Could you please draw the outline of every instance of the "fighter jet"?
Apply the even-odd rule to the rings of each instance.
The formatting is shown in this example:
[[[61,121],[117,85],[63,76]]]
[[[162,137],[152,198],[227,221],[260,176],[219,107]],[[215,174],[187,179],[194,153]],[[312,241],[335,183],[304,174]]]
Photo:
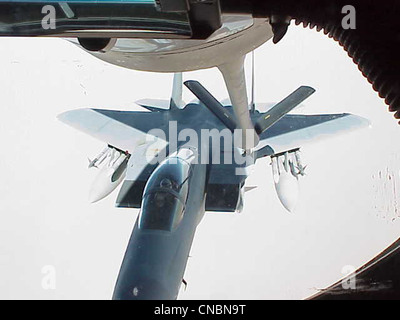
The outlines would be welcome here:
[[[177,296],[196,226],[205,211],[240,211],[243,207],[244,183],[247,177],[247,169],[262,157],[270,156],[276,190],[279,198],[286,209],[292,211],[297,201],[298,179],[305,174],[298,152],[300,146],[318,139],[368,125],[367,120],[348,114],[302,116],[288,113],[297,102],[313,93],[311,88],[304,87],[266,113],[258,112],[253,104],[248,112],[243,67],[244,55],[271,38],[275,44],[282,39],[292,19],[328,34],[342,45],[390,106],[390,111],[398,110],[399,104],[397,82],[393,81],[393,68],[382,66],[382,61],[392,61],[391,57],[370,60],[374,51],[391,55],[394,50],[382,50],[382,46],[391,46],[395,37],[388,31],[398,28],[386,28],[377,41],[365,25],[371,25],[371,18],[367,11],[357,17],[357,30],[342,29],[341,2],[334,3],[327,13],[323,4],[310,6],[287,4],[278,8],[276,3],[260,4],[258,0],[237,3],[233,1],[172,1],[127,1],[123,3],[105,3],[97,6],[83,1],[67,4],[60,3],[52,8],[58,19],[38,8],[40,2],[5,2],[0,4],[2,25],[0,35],[77,37],[80,45],[100,59],[131,69],[160,72],[179,72],[215,67],[221,69],[230,97],[231,105],[223,105],[217,101],[197,82],[188,82],[187,86],[199,98],[200,102],[185,104],[173,98],[170,104],[141,103],[149,112],[128,112],[92,109],[76,110],[60,115],[61,120],[109,144],[114,149],[129,150],[124,154],[120,153],[103,161],[90,161],[88,166],[102,166],[92,189],[91,200],[98,201],[112,192],[118,184],[123,182],[117,201],[118,207],[141,208],[139,218],[134,228],[120,272],[114,294],[115,299],[173,299]],[[201,130],[233,132],[237,129],[242,130],[241,143],[213,144],[206,144],[208,137],[195,140]],[[370,16],[382,15],[385,10],[380,3]],[[232,162],[215,163],[222,155],[236,160]],[[175,138],[174,132],[186,138],[190,141],[183,141]],[[317,12],[321,9],[326,13],[321,20]],[[164,136],[159,132],[170,129]]]
[[[80,109],[65,112],[58,117],[61,121],[98,139],[119,150],[127,150],[122,161],[108,167],[108,173],[98,183],[107,185],[98,189],[108,190],[97,197],[99,200],[122,183],[116,202],[116,208],[139,208],[140,212],[130,238],[115,287],[113,299],[176,299],[181,286],[189,254],[197,226],[207,211],[237,212],[243,210],[245,185],[251,167],[262,157],[271,157],[274,183],[279,199],[288,211],[293,211],[298,198],[298,180],[304,170],[301,164],[298,151],[305,144],[327,137],[369,126],[369,120],[348,113],[311,115],[287,114],[316,91],[304,85],[264,113],[255,108],[249,109],[249,116],[257,136],[254,148],[245,149],[240,141],[242,137],[240,124],[231,105],[223,105],[204,87],[197,81],[185,81],[185,86],[199,99],[185,104],[182,98],[183,87],[181,74],[176,74],[174,81],[171,100],[167,103],[147,100],[137,102],[146,110],[142,111],[127,111],[96,109]]]

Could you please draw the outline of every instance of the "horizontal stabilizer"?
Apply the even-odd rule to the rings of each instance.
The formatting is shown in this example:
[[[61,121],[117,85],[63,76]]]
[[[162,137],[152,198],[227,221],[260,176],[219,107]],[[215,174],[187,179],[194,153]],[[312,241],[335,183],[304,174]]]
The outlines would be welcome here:
[[[245,194],[247,192],[249,192],[257,188],[257,186],[245,186],[244,189]]]
[[[265,131],[273,125],[280,119],[289,112],[311,95],[315,92],[315,89],[306,86],[302,86],[295,91],[264,114],[256,121],[255,126],[256,131],[259,135]]]

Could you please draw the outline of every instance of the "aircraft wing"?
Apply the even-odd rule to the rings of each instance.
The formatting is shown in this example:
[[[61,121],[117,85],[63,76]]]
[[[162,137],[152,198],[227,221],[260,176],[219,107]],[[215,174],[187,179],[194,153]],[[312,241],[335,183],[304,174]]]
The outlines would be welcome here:
[[[94,109],[79,109],[68,111],[58,116],[59,120],[95,138],[120,149],[131,152],[139,145],[143,145],[146,141],[146,133],[150,130],[156,128],[162,128],[165,124],[165,120],[162,112],[143,112],[121,111]],[[370,123],[366,118],[346,113],[341,114],[305,115],[287,114],[267,130],[260,135],[260,142],[256,149],[259,150],[267,146],[271,148],[274,154],[297,148],[309,143],[364,127],[368,127]]]
[[[258,151],[265,147],[269,146],[274,154],[301,147],[306,144],[331,137],[361,128],[370,126],[369,120],[358,116],[347,113],[341,114],[306,115],[287,114],[267,130],[260,135],[260,142],[256,149]]]
[[[146,143],[146,133],[150,130],[158,127],[162,125],[163,121],[162,115],[156,116],[151,112],[140,112],[93,109],[79,109],[65,112],[59,115],[58,119],[64,123],[97,139],[113,146],[117,148],[131,153],[138,146]]]
[[[151,137],[146,133],[155,128],[162,128],[165,124],[165,119],[162,112],[119,111],[95,109],[79,109],[65,112],[58,116],[59,120],[97,139],[123,151],[127,151],[132,155],[129,159],[127,166],[127,173],[117,199],[116,206],[121,207],[140,208],[141,199],[144,188],[149,177],[156,166],[153,161],[160,151],[166,148],[168,144],[167,141],[155,136]]]

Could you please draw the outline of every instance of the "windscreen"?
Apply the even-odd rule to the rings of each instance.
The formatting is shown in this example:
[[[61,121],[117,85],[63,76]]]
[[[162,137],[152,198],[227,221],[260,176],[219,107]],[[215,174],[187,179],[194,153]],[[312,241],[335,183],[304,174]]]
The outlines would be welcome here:
[[[160,165],[152,174],[148,181],[144,192],[139,223],[139,228],[147,230],[155,230],[172,231],[177,228],[183,217],[185,205],[188,193],[188,180],[190,176],[190,165],[183,160],[176,158],[168,160]]]

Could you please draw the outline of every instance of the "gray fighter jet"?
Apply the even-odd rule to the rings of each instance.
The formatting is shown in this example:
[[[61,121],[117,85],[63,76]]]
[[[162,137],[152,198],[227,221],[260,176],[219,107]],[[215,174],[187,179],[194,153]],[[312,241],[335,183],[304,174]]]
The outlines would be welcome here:
[[[82,109],[65,112],[59,116],[60,120],[106,143],[117,150],[125,150],[117,160],[104,160],[106,170],[100,169],[102,177],[99,183],[108,184],[106,196],[122,182],[116,203],[116,207],[141,208],[127,247],[113,295],[113,299],[176,299],[180,289],[196,228],[206,211],[236,212],[242,210],[245,185],[249,170],[260,157],[271,157],[274,182],[279,199],[288,211],[292,211],[297,201],[298,178],[305,173],[298,151],[304,144],[359,128],[369,126],[369,121],[358,116],[346,114],[297,115],[288,113],[316,91],[309,87],[301,87],[266,112],[260,112],[255,108],[249,108],[250,117],[257,136],[256,148],[242,149],[240,127],[231,106],[221,104],[198,81],[186,81],[185,85],[199,100],[185,105],[182,99],[182,85],[181,76],[177,75],[174,82],[173,95],[169,102],[145,100],[138,102],[146,111],[122,111],[91,109]]]

